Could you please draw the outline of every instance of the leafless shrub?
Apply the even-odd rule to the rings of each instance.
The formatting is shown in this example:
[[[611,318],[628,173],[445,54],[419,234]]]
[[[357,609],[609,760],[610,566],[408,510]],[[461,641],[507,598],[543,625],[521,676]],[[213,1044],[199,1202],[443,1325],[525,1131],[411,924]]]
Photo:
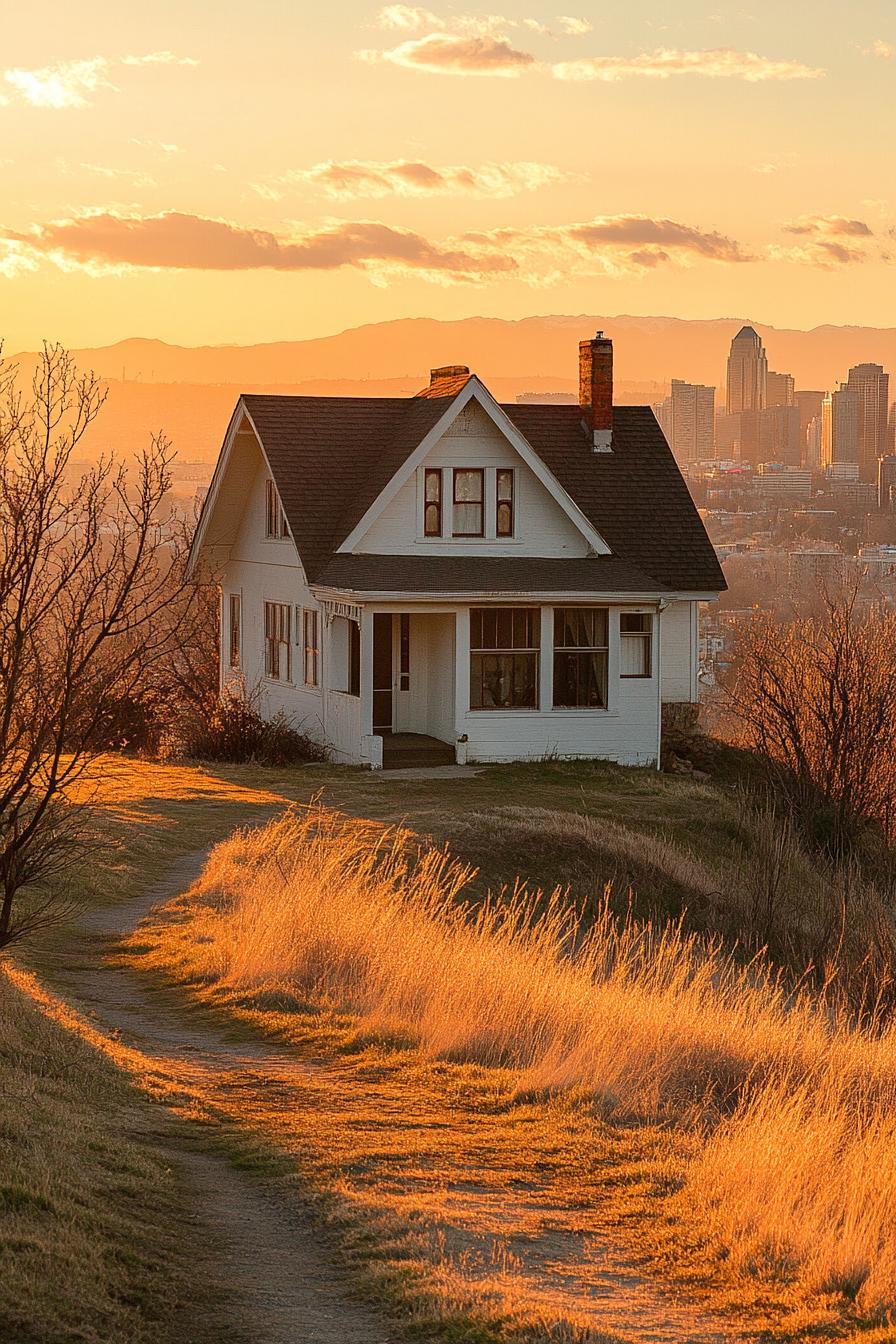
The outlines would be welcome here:
[[[896,615],[879,608],[862,611],[855,592],[840,601],[825,599],[822,614],[785,622],[768,615],[758,616],[741,633],[737,659],[726,688],[728,706],[741,741],[764,759],[777,795],[786,801],[801,832],[835,854],[846,854],[871,825],[888,839],[896,838]]]
[[[61,346],[44,346],[28,396],[17,390],[15,368],[0,368],[0,949],[54,917],[54,895],[49,889],[89,840],[89,811],[83,792],[84,776],[118,703],[134,698],[176,646],[181,615],[188,602],[182,582],[183,549],[176,536],[163,532],[158,513],[169,483],[170,445],[158,434],[128,469],[106,456],[78,478],[74,465],[77,446],[102,409],[104,395],[95,376],[79,373]],[[16,899],[28,888],[28,900]]]

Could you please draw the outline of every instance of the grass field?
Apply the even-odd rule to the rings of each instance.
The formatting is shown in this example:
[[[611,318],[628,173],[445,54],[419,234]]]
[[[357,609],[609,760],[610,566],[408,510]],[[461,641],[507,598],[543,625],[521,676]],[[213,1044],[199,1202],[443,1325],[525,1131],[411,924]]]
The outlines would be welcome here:
[[[854,1268],[837,1283],[806,1274],[781,1256],[718,1257],[724,1219],[701,1234],[681,1188],[688,1175],[704,1208],[711,1213],[730,1135],[723,1125],[708,1149],[698,1128],[657,1123],[658,1073],[647,1071],[640,1092],[618,1071],[629,1093],[594,1085],[594,1072],[570,1072],[569,1058],[513,1054],[511,1031],[471,1034],[458,1000],[452,1032],[424,1040],[404,999],[376,1007],[337,980],[325,992],[259,965],[239,972],[215,942],[221,931],[222,901],[212,880],[141,932],[128,958],[144,973],[242,1030],[285,1039],[314,1069],[287,1105],[216,1094],[205,1099],[233,1129],[292,1161],[342,1236],[347,1254],[370,1291],[427,1323],[435,1339],[511,1339],[509,1322],[566,1319],[570,1331],[594,1329],[588,1297],[603,1273],[622,1283],[632,1264],[679,1286],[688,1299],[770,1339],[889,1338],[878,1314],[860,1300],[870,1275]],[[226,837],[237,825],[268,820],[289,802],[320,801],[389,826],[402,821],[481,868],[467,890],[474,903],[523,871],[542,887],[569,882],[588,917],[598,911],[607,882],[622,909],[632,883],[637,911],[675,914],[687,903],[697,926],[717,927],[734,897],[718,874],[743,870],[744,851],[761,842],[739,798],[704,783],[600,765],[495,766],[473,779],[412,782],[325,767],[296,771],[157,767],[107,757],[100,773],[101,829],[109,845],[78,879],[79,897],[90,905],[119,902],[146,889],[175,858]],[[131,1300],[143,1331],[120,1337],[163,1344],[177,1334],[183,1283],[194,1275],[189,1242],[160,1254],[158,1237],[188,1208],[189,1192],[151,1176],[140,1186],[144,1225],[127,1222],[128,1197],[113,1192],[104,1227],[109,1294]],[[94,1061],[89,1084],[62,1104],[92,1112],[108,1090],[115,1107],[134,1108],[134,1128],[116,1124],[122,1142],[133,1142],[132,1165],[152,1174],[161,1158],[160,1125],[146,1125],[139,1069],[130,1082],[63,1029],[33,1016],[35,1026],[54,1033],[69,1072],[86,1051]],[[0,1322],[15,1321],[22,1339],[87,1340],[96,1286],[78,1283],[52,1333],[29,1325],[56,1309],[48,1291],[25,1310],[16,1279],[0,1291]],[[21,959],[64,996],[77,982],[76,967],[96,954],[71,924],[23,951]],[[73,1127],[67,1155],[51,1147],[17,1181],[26,1193],[38,1191],[40,1164],[64,1188],[72,1152],[79,1155],[85,1186],[102,1191],[102,1165],[85,1133]],[[31,1282],[53,1282],[79,1242],[64,1218],[52,1238],[32,1236]],[[30,1104],[52,1130],[58,1082],[36,1073]],[[775,1137],[754,1111],[754,1158]],[[146,1266],[146,1282],[132,1295],[128,1256]],[[699,1021],[699,1003],[682,1002],[682,1032]],[[144,1290],[160,1305],[154,1318],[140,1314]],[[259,947],[248,918],[239,947]],[[746,1215],[766,1201],[768,1171]],[[675,1088],[669,1118],[680,1118],[682,1091]],[[797,1127],[798,1107],[781,1113]]]

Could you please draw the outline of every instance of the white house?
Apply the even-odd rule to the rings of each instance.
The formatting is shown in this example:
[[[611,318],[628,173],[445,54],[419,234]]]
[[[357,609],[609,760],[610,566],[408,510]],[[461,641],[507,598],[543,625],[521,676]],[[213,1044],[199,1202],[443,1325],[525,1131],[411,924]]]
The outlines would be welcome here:
[[[663,702],[694,702],[698,695],[698,604],[725,588],[720,567],[668,446],[650,408],[612,406],[612,344],[601,335],[580,345],[579,405],[498,404],[483,383],[464,366],[435,369],[429,387],[410,399],[243,395],[236,406],[198,526],[190,564],[195,574],[219,583],[222,597],[221,685],[237,679],[267,716],[283,710],[301,730],[328,745],[335,760],[379,767],[414,761],[493,761],[563,757],[604,758],[631,764],[658,762]]]

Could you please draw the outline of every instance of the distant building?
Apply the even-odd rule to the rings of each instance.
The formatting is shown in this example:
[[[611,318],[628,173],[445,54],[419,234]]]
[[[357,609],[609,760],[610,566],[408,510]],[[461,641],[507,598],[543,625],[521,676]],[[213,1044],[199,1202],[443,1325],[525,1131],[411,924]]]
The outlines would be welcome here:
[[[565,404],[577,404],[576,394],[556,391],[546,391],[544,392],[525,392],[517,395],[516,402],[522,405],[533,404],[552,405]]]
[[[881,511],[893,512],[896,504],[896,455],[890,453],[881,457],[878,462],[878,506]]]
[[[888,402],[889,378],[881,365],[868,363],[855,366],[849,370],[846,387],[856,400],[856,412],[857,458],[862,479],[873,482],[877,476],[877,460],[887,452]]]
[[[810,470],[796,468],[779,463],[767,462],[760,464],[754,483],[758,493],[769,496],[807,499],[811,497],[812,489],[812,474]]]
[[[767,405],[767,381],[768,369],[766,353],[758,333],[750,326],[744,326],[732,340],[727,367],[727,387],[726,406],[729,414],[739,414],[746,411],[760,411]]]
[[[799,409],[799,432],[803,455],[803,462],[807,465],[818,465],[819,458],[812,459],[810,452],[809,437],[809,427],[815,419],[819,421],[818,431],[820,434],[820,423],[825,392],[821,391],[796,389],[794,393],[794,403]]]
[[[859,468],[859,416],[858,401],[855,391],[848,388],[846,384],[841,384],[840,389],[825,395],[822,410],[821,464],[823,468],[841,464],[852,464]]]
[[[795,385],[792,374],[768,371],[766,381],[766,407],[789,407],[795,405]]]
[[[812,470],[820,470],[822,463],[822,415],[820,410],[818,415],[810,420],[805,430],[804,449],[804,456],[803,461],[805,466]]]
[[[800,435],[799,409],[793,404],[778,404],[769,407],[758,413],[758,456],[760,461],[784,463],[793,467],[800,467],[804,456]]]
[[[795,585],[822,585],[829,588],[841,586],[846,582],[849,566],[848,557],[838,550],[833,548],[820,547],[809,550],[791,552],[788,560],[790,579]]]
[[[670,395],[657,407],[657,418],[676,459],[681,463],[710,460],[714,453],[715,387],[692,384],[682,380],[672,379]]]
[[[884,544],[877,546],[866,546],[859,548],[857,559],[860,567],[868,578],[880,579],[896,577],[896,546]]]

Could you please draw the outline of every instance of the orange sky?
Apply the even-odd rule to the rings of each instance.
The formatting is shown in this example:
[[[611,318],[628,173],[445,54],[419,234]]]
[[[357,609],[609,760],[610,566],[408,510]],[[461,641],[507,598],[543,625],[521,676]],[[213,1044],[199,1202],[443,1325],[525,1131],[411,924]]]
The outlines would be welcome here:
[[[0,88],[0,313],[8,350],[33,346],[44,335],[79,347],[141,334],[189,344],[295,339],[407,314],[446,317],[592,311],[703,316],[742,315],[781,325],[896,324],[891,250],[896,248],[892,124],[896,78],[896,14],[889,0],[860,0],[848,8],[823,0],[759,1],[750,7],[682,0],[674,8],[654,0],[556,9],[510,3],[486,9],[269,0],[210,5],[191,0],[155,0],[140,11],[108,0],[52,1],[5,16]]]

